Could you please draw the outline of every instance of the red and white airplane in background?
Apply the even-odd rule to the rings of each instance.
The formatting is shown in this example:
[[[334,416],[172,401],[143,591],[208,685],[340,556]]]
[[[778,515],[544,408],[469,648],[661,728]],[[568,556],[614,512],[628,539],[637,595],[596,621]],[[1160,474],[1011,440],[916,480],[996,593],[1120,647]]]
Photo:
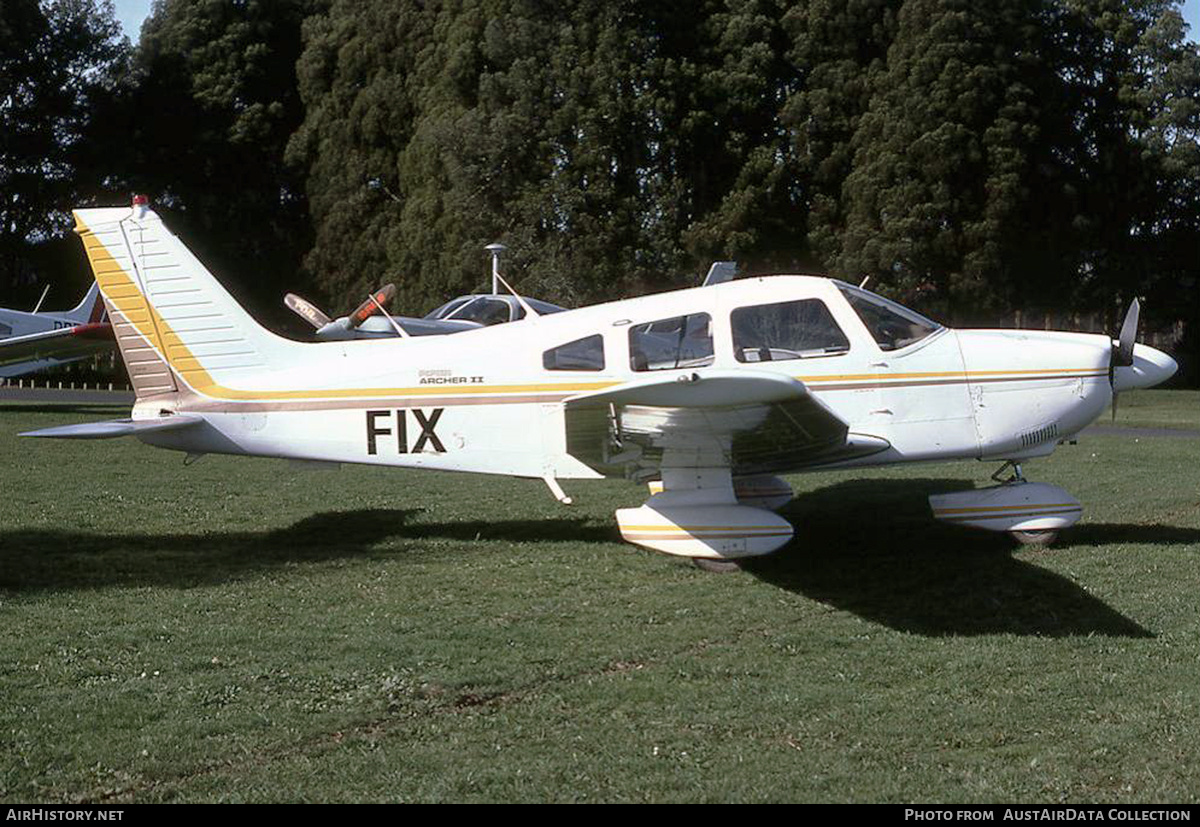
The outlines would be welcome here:
[[[107,321],[103,302],[97,284],[93,283],[83,300],[73,309],[65,311],[29,312],[0,308],[0,378],[12,378],[79,360],[113,347],[115,343],[111,326]]]
[[[257,324],[147,206],[136,201],[133,208],[81,209],[74,214],[137,396],[130,419],[38,430],[32,436],[86,439],[132,435],[149,444],[199,455],[211,452],[542,478],[560,501],[569,502],[558,481],[616,476],[658,487],[643,505],[616,512],[622,536],[634,544],[718,566],[780,549],[793,537],[793,526],[771,510],[791,498],[791,488],[776,474],[803,470],[956,459],[1003,462],[1013,475],[996,486],[930,497],[935,518],[1012,534],[1023,542],[1045,542],[1081,517],[1080,503],[1058,486],[1024,481],[1019,463],[1047,455],[1102,414],[1118,391],[1158,385],[1177,369],[1171,357],[1136,342],[1136,302],[1116,342],[1108,336],[1035,331],[950,329],[871,292],[828,278],[787,275],[736,280],[543,315],[527,307],[524,319],[441,336],[369,338],[302,343],[278,337]]]

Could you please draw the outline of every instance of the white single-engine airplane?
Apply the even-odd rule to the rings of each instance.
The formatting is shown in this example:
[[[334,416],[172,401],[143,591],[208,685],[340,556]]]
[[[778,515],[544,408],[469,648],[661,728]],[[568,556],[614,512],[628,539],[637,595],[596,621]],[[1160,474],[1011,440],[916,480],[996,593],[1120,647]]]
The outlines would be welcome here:
[[[12,378],[79,360],[114,346],[111,326],[104,320],[104,307],[97,284],[93,284],[83,299],[75,308],[66,311],[30,312],[0,308],[0,378]]]
[[[750,278],[592,306],[444,336],[302,343],[277,337],[256,323],[153,213],[136,201],[134,208],[80,209],[74,214],[137,394],[130,419],[33,431],[33,436],[83,438],[135,435],[145,443],[197,455],[209,452],[510,475],[543,479],[561,501],[570,502],[557,481],[617,476],[660,486],[644,505],[615,514],[624,539],[647,548],[716,563],[777,551],[791,539],[794,527],[770,510],[792,496],[777,472],[947,459],[997,460],[1015,468],[1013,479],[994,487],[930,497],[936,518],[1042,541],[1078,520],[1082,506],[1060,487],[1024,481],[1018,462],[1045,455],[1101,415],[1117,391],[1153,386],[1171,376],[1177,365],[1165,354],[1135,342],[1136,303],[1116,343],[1108,336],[1022,331],[948,329],[879,296],[832,279],[804,276]]]

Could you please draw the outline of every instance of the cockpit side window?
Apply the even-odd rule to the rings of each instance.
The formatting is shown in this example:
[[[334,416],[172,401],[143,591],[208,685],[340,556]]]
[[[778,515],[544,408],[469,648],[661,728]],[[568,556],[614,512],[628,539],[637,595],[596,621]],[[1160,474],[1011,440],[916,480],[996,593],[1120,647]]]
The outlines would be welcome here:
[[[838,288],[844,295],[882,351],[898,350],[918,342],[941,329],[940,325],[925,317],[896,303],[870,292],[844,284],[838,283]]]
[[[741,362],[764,362],[838,355],[850,351],[849,341],[835,321],[824,302],[816,299],[811,299],[737,308],[730,314],[735,357]]]
[[[544,352],[543,357],[543,365],[546,370],[601,371],[605,368],[603,337],[597,334],[569,342]]]
[[[645,371],[700,367],[713,364],[714,355],[710,315],[705,312],[664,319],[632,326],[629,331],[629,340],[631,368],[636,371]]]

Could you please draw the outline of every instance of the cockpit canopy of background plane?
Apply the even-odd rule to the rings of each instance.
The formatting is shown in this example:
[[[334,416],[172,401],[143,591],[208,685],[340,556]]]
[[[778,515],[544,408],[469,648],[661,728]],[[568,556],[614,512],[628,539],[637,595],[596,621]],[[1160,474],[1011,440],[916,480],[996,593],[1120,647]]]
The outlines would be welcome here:
[[[381,314],[383,307],[396,292],[394,285],[389,284],[372,295],[351,314],[333,320],[307,300],[289,292],[285,298],[285,305],[314,326],[317,340],[375,339],[402,336],[431,336],[452,334],[522,319],[527,313],[523,301],[539,316],[561,312],[567,308],[534,299],[519,299],[514,295],[489,294],[460,296],[444,304],[422,318]]]
[[[526,311],[515,296],[495,294],[460,296],[440,306],[425,316],[425,320],[450,320],[472,322],[477,326],[486,326],[520,320],[526,315]],[[564,311],[566,308],[536,299],[524,299],[540,316]]]

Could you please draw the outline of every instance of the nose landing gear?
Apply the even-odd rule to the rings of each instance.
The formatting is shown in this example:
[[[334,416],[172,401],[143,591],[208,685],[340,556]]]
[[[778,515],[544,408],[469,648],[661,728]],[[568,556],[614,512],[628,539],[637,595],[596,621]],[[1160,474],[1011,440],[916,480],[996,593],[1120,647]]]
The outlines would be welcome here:
[[[939,520],[994,531],[1008,532],[1020,545],[1047,546],[1056,539],[1060,530],[1076,523],[1082,514],[1082,505],[1062,488],[1050,484],[1029,482],[1025,478],[1018,462],[1007,461],[991,476],[999,485],[981,489],[930,496],[929,500],[934,517]],[[1010,468],[1012,473],[1005,477]]]

